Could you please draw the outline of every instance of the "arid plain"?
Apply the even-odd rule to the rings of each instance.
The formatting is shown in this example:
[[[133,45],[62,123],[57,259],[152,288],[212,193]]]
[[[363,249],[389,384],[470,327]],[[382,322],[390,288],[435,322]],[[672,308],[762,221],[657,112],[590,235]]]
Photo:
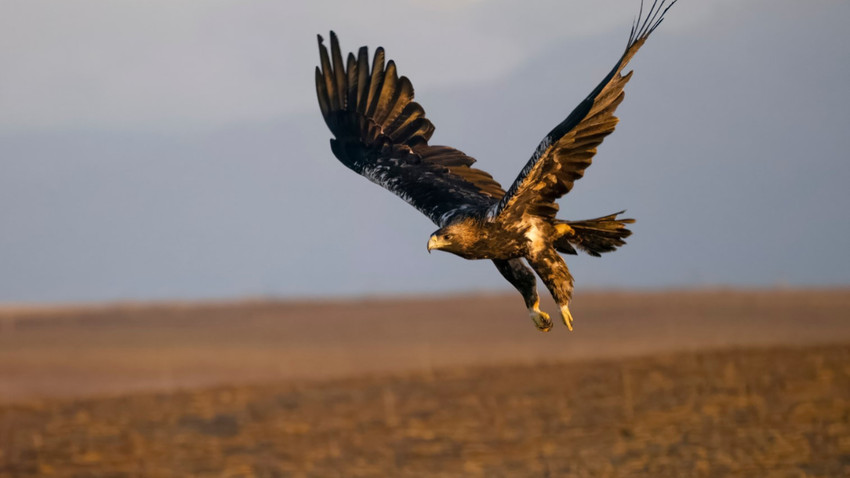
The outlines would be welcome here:
[[[332,301],[129,304],[55,307],[7,306],[0,309],[0,476],[792,476],[850,476],[850,290],[718,290],[578,293],[574,303],[575,333],[560,325],[548,334],[537,333],[514,294]]]

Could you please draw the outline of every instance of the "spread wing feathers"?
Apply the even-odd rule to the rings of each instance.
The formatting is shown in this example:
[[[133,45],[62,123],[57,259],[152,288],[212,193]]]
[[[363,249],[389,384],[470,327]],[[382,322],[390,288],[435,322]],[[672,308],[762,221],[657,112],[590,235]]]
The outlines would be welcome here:
[[[360,47],[356,57],[350,53],[344,66],[337,37],[333,31],[330,35],[331,54],[318,36],[321,65],[315,72],[317,96],[324,120],[335,138],[330,140],[333,153],[346,166],[397,195],[425,214],[439,225],[445,225],[456,213],[471,213],[485,210],[505,195],[500,185],[486,172],[470,167],[476,160],[451,147],[427,145],[435,128],[419,104],[413,101],[414,91],[409,79],[398,75],[393,60],[386,62],[383,48],[377,48],[370,68],[367,47]]]
[[[643,6],[632,28],[625,52],[614,67],[585,100],[580,103],[563,122],[556,126],[541,142],[531,158],[493,212],[495,215],[504,214],[519,217],[525,213],[553,219],[558,210],[555,200],[572,190],[574,182],[582,177],[603,139],[615,129],[618,119],[613,113],[624,98],[623,90],[632,73],[622,74],[623,69],[662,20],[665,12],[674,4],[676,0],[665,7],[665,0],[655,0],[643,19]]]

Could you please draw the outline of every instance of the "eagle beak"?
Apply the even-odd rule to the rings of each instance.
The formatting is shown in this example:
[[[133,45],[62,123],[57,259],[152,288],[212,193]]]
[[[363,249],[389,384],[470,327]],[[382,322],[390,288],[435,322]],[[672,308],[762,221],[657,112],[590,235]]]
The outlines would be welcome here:
[[[451,246],[452,242],[449,240],[444,239],[435,234],[430,237],[429,239],[427,248],[429,253],[434,249],[439,250],[445,249],[447,246]]]

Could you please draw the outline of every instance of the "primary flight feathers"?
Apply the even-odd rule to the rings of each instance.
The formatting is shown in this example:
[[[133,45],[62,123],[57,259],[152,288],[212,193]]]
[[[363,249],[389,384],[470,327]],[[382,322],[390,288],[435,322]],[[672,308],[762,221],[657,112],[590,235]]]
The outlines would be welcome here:
[[[335,139],[331,139],[331,148],[338,159],[348,167],[401,197],[440,225],[457,209],[484,208],[505,194],[500,185],[486,172],[469,167],[476,161],[459,150],[445,146],[432,146],[427,143],[435,128],[425,116],[423,108],[413,100],[413,88],[406,76],[399,77],[392,59],[385,64],[384,49],[377,48],[370,68],[367,47],[361,47],[356,58],[351,52],[344,68],[337,37],[333,31],[330,35],[331,50],[330,55],[319,35],[321,69],[316,67],[316,87],[322,114]]]
[[[599,145],[607,135],[613,132],[619,119],[613,114],[624,98],[623,90],[632,73],[621,75],[623,69],[649,36],[662,21],[664,13],[674,4],[675,0],[664,9],[664,2],[654,2],[646,18],[641,21],[642,8],[632,28],[625,52],[611,71],[597,86],[572,112],[565,120],[558,125],[541,141],[533,155],[498,205],[495,214],[505,213],[518,216],[527,213],[553,218],[559,209],[555,200],[568,193],[572,188],[575,181],[583,177],[585,169],[590,165]]]

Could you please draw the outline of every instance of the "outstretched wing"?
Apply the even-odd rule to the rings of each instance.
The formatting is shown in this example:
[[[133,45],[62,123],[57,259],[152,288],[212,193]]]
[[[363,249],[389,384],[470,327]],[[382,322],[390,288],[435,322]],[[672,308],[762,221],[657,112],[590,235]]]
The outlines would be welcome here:
[[[336,34],[331,32],[331,54],[318,36],[322,68],[316,67],[316,87],[319,104],[326,123],[335,137],[330,144],[336,157],[346,166],[397,195],[415,207],[439,225],[444,225],[456,214],[486,209],[496,203],[504,194],[500,185],[486,172],[470,167],[476,160],[451,147],[427,145],[434,128],[419,104],[413,101],[413,88],[407,77],[398,77],[394,62],[390,60],[385,66],[384,49],[376,49],[371,68],[368,62],[368,49],[361,46],[356,58],[351,52],[344,67]]]
[[[676,1],[671,2],[665,9],[665,0],[655,0],[646,17],[642,16],[643,6],[632,28],[626,50],[615,66],[583,102],[579,104],[564,121],[555,127],[541,142],[531,158],[500,202],[491,212],[492,216],[501,215],[518,219],[525,214],[553,218],[559,209],[556,200],[570,191],[575,181],[581,178],[604,138],[614,130],[619,119],[613,114],[624,97],[624,87],[631,77],[632,72],[623,75],[622,71],[629,61],[663,19],[664,14]]]

